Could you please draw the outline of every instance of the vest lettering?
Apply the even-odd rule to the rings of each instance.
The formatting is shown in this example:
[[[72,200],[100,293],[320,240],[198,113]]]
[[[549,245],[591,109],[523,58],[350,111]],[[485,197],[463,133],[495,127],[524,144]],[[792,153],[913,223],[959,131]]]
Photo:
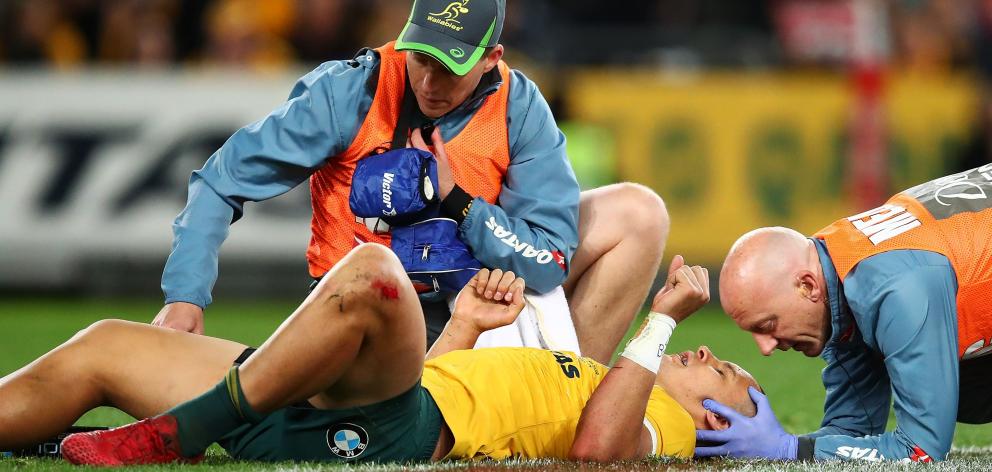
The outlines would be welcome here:
[[[865,233],[873,244],[877,245],[914,228],[921,226],[920,221],[911,214],[907,213],[896,218],[866,229]]]
[[[883,221],[891,217],[894,212],[905,212],[905,209],[891,205],[885,205],[848,218],[857,229],[861,230],[878,222]]]
[[[865,235],[875,246],[911,229],[921,226],[920,221],[912,214],[907,212],[905,208],[893,205],[886,205],[849,218],[853,225]]]

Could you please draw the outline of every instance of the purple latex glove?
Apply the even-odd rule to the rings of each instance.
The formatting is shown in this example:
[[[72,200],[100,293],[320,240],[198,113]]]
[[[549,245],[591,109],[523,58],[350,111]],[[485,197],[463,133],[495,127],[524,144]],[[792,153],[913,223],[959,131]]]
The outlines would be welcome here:
[[[703,407],[721,416],[730,422],[730,427],[724,430],[698,430],[696,434],[697,444],[704,441],[715,445],[695,447],[696,457],[725,456],[740,458],[761,458],[777,460],[791,460],[796,459],[798,447],[798,438],[784,431],[771,408],[766,396],[753,387],[749,387],[748,391],[757,408],[756,416],[748,417],[714,400],[708,399],[703,402]]]

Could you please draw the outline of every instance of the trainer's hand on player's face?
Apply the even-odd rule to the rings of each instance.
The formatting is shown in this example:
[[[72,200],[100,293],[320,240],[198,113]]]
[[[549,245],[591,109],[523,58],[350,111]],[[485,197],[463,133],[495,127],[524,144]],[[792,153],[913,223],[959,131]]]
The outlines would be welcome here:
[[[421,134],[420,129],[415,129],[411,135],[408,145],[434,154],[438,164],[438,176],[439,196],[442,200],[447,197],[454,187],[454,180],[449,159],[441,135],[440,128],[434,127],[431,137],[433,150],[427,145]]]
[[[672,317],[677,322],[681,322],[707,303],[710,299],[708,270],[700,266],[686,266],[683,257],[678,255],[672,259],[665,285],[654,297],[651,309],[656,312],[664,313]]]
[[[451,318],[458,318],[469,323],[481,332],[508,325],[513,323],[525,305],[523,294],[525,282],[523,278],[516,277],[514,273],[507,271],[482,269],[468,283],[461,291],[456,302]]]
[[[204,330],[204,323],[203,310],[198,306],[193,304],[181,302],[176,302],[165,305],[156,316],[152,322],[152,325],[163,327],[196,334],[203,334]]]

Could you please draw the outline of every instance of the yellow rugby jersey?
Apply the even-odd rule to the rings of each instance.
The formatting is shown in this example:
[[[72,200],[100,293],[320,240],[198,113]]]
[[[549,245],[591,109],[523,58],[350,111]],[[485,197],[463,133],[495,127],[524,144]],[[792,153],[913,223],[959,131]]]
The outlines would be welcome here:
[[[485,348],[451,352],[426,362],[422,382],[435,400],[454,437],[454,446],[446,458],[470,459],[475,458],[567,458],[583,408],[597,386],[606,375],[608,368],[591,359],[580,357],[570,352],[560,352],[529,348]],[[659,386],[655,386],[648,401],[645,423],[652,432],[656,455],[691,457],[695,443],[695,428],[691,416]]]

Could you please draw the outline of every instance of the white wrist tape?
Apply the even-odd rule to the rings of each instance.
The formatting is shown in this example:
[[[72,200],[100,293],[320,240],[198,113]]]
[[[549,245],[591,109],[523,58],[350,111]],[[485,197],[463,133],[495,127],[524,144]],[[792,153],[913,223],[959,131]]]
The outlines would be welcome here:
[[[654,373],[658,373],[667,345],[676,326],[676,321],[671,317],[662,313],[650,312],[640,333],[628,342],[621,356],[627,358]]]

